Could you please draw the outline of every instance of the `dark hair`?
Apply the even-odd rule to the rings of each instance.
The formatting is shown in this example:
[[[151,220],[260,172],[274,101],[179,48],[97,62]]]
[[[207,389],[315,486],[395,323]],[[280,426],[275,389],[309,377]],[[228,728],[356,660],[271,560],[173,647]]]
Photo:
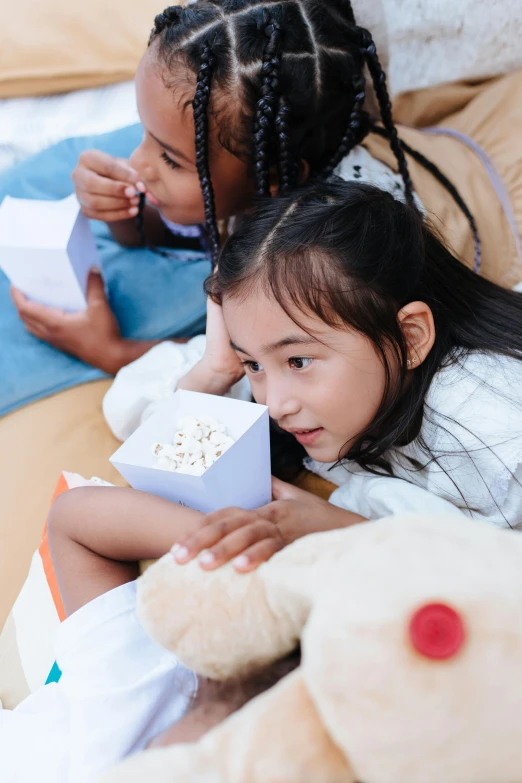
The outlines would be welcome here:
[[[312,312],[337,329],[340,322],[369,337],[380,355],[386,374],[385,392],[377,415],[345,456],[367,470],[392,472],[385,455],[390,448],[408,443],[418,436],[425,411],[425,397],[436,372],[474,350],[522,358],[522,297],[474,274],[453,256],[417,210],[377,188],[358,182],[343,182],[339,180],[298,189],[291,195],[261,204],[238,231],[229,238],[222,251],[217,272],[206,281],[207,292],[215,299],[245,295],[253,285],[262,285],[269,296],[274,297],[289,315],[293,312]],[[436,330],[435,344],[422,364],[409,373],[410,384],[404,384],[407,372],[407,345],[397,318],[398,311],[411,301],[423,301],[432,309]]]
[[[382,126],[378,129],[388,138],[404,183],[407,202],[413,204],[413,190],[404,150],[393,121],[385,74],[379,62],[375,45],[369,31],[356,25],[351,3],[347,0],[200,0],[186,8],[171,6],[156,17],[149,44],[156,46],[158,59],[164,67],[165,84],[175,83],[174,71],[180,64],[196,75],[196,86],[193,104],[196,133],[196,158],[206,216],[205,227],[213,259],[217,257],[219,242],[213,191],[208,162],[208,113],[221,115],[219,142],[237,156],[250,162],[258,196],[269,196],[270,172],[274,167],[278,169],[280,193],[285,194],[298,184],[301,158],[309,164],[311,177],[329,177],[347,154],[374,128],[363,106],[365,99],[365,65],[370,73],[381,114]],[[454,187],[450,193],[462,209],[463,203]],[[230,101],[230,94],[239,97],[239,104]],[[439,172],[432,163],[430,170],[437,176]]]

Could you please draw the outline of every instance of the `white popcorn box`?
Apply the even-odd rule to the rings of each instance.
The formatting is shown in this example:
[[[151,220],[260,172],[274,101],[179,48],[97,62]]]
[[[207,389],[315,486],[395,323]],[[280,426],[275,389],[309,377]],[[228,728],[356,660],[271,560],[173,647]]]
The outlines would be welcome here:
[[[87,219],[81,212],[79,204],[74,194],[65,199],[57,201],[46,201],[5,197],[0,207],[0,266],[13,285],[34,301],[71,312],[86,309],[86,291],[89,268],[99,265],[99,257],[94,238]]]
[[[161,405],[156,412],[141,425],[113,455],[110,461],[133,488],[159,496],[205,513],[231,506],[252,510],[271,502],[271,476],[268,408],[261,405],[208,394],[179,390]],[[178,422],[183,416],[211,417],[224,425],[235,443],[200,476],[158,469],[152,447],[155,442],[172,443]]]

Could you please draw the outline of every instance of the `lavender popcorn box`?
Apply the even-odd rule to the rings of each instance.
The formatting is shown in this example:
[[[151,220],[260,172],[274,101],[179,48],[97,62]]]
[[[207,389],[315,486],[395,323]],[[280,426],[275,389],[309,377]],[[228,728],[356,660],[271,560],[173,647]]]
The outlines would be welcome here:
[[[114,454],[110,461],[133,488],[153,494],[205,513],[229,506],[236,506],[251,510],[271,502],[271,478],[268,410],[265,406],[218,396],[180,390],[159,406],[157,411],[140,426]],[[176,441],[180,442],[179,427],[184,420],[189,423],[185,437],[194,439],[194,432],[189,431],[195,420],[202,421],[202,430],[206,433],[206,422],[214,422],[225,429],[224,435],[234,442],[226,441],[226,449],[207,467],[192,474],[189,467],[174,471],[168,468],[169,458],[183,460],[185,452],[176,448]],[[220,439],[216,436],[211,451],[220,452]],[[164,451],[158,450],[157,446],[170,446]]]
[[[95,241],[87,219],[81,212],[79,204],[74,194],[65,199],[57,201],[45,201],[5,197],[0,207],[0,267],[14,286],[35,302],[72,312],[84,310],[87,306],[86,295],[88,273],[90,268],[100,263]]]

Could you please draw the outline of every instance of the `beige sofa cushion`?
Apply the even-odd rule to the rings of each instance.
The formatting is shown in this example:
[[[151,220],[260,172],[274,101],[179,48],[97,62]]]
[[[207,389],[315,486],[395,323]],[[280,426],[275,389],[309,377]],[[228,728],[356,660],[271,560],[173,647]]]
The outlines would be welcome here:
[[[0,13],[2,20],[0,31],[0,98],[50,94],[109,84],[133,78],[138,63],[145,49],[154,18],[164,7],[162,0],[87,0],[21,0],[15,3],[0,0]]]

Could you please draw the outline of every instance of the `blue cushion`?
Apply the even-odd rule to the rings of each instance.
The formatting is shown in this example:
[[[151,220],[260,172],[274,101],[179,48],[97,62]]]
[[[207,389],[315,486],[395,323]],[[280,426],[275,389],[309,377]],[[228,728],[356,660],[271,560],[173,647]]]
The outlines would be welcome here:
[[[190,336],[203,332],[205,325],[205,300],[202,285],[210,270],[209,261],[204,254],[181,251],[170,252],[168,258],[143,248],[130,249],[122,247],[112,239],[107,226],[102,223],[92,222],[111,305],[120,325],[123,336],[138,339],[159,339],[178,336]],[[0,415],[35,400],[73,386],[106,376],[102,372],[58,351],[28,334],[18,317],[9,295],[9,282],[0,270]],[[0,202],[7,195],[24,198],[61,199],[73,192],[71,174],[82,150],[97,148],[119,157],[128,157],[141,140],[142,129],[139,124],[107,134],[66,140],[53,146],[0,174]]]

